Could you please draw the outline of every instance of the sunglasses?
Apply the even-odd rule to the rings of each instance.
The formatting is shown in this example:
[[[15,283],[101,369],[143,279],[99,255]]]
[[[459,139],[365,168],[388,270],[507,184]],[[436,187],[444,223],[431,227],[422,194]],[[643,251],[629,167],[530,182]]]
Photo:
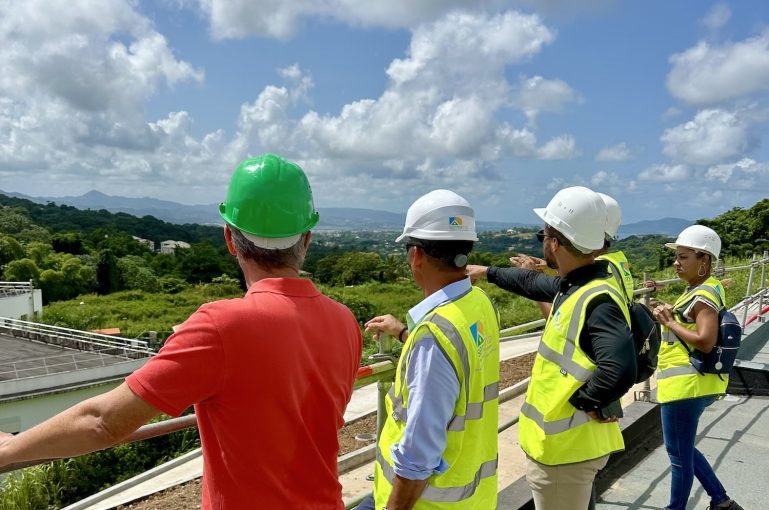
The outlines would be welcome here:
[[[553,236],[550,236],[546,235],[544,229],[540,229],[536,234],[536,238],[538,242],[543,243],[545,239]]]

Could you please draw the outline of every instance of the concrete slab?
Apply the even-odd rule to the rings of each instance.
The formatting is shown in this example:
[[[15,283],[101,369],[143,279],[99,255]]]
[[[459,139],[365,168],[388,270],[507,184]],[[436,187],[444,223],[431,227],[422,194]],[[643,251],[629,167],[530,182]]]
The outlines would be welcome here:
[[[716,402],[705,411],[700,423],[697,447],[711,463],[730,496],[735,499],[746,509],[767,508],[767,488],[769,484],[769,400],[761,397],[748,398],[728,396],[724,400]],[[598,510],[664,508],[668,501],[670,488],[670,477],[669,460],[663,446],[659,447],[620,478],[600,496],[597,506]],[[705,508],[709,503],[709,499],[696,479],[687,508]]]

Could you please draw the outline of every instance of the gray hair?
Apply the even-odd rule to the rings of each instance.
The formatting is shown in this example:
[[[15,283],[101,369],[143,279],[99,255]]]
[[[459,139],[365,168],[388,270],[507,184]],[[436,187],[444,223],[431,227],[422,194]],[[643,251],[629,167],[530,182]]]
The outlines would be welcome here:
[[[305,232],[293,246],[285,249],[267,249],[258,247],[244,236],[238,229],[230,226],[232,242],[238,255],[243,258],[254,262],[263,268],[272,269],[277,269],[287,267],[294,268],[298,270],[302,267],[306,253],[304,245],[308,232]]]

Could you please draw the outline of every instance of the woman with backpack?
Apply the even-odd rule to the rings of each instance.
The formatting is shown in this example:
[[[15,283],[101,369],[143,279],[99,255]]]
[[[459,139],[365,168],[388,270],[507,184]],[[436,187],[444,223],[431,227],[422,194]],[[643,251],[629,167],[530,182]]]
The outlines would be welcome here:
[[[655,307],[653,313],[663,327],[661,344],[658,357],[657,397],[660,402],[664,443],[671,462],[671,497],[666,510],[685,510],[695,475],[711,499],[709,509],[743,510],[741,506],[729,497],[707,460],[695,446],[698,423],[703,411],[727,390],[728,377],[721,374],[698,372],[690,362],[690,352],[696,350],[706,353],[712,350],[718,338],[719,312],[725,305],[725,296],[722,284],[711,275],[711,270],[720,255],[721,240],[714,230],[701,225],[694,225],[682,230],[675,243],[666,243],[666,247],[676,250],[674,265],[677,274],[688,286],[673,305],[665,304]]]

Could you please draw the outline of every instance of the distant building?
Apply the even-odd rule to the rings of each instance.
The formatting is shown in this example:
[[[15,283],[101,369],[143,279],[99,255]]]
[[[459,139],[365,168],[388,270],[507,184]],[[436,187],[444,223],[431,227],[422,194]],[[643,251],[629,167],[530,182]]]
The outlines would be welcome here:
[[[190,244],[182,241],[167,240],[160,243],[160,253],[165,254],[169,254],[174,255],[176,248],[190,248]]]
[[[155,245],[154,241],[146,239],[141,238],[136,236],[132,236],[134,240],[138,241],[138,242],[147,246],[150,250],[154,252],[155,250]]]

